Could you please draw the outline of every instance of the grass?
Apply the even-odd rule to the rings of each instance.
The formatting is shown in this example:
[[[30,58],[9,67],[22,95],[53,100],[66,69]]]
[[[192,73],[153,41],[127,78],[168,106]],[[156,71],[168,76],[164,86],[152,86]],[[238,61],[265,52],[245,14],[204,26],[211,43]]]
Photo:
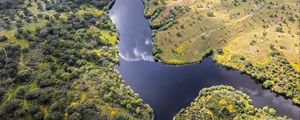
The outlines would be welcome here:
[[[162,0],[162,2],[152,3],[148,1],[145,13],[149,14],[163,6],[165,8],[159,14],[151,17],[151,26],[155,29],[154,34],[154,43],[158,46],[154,50],[162,50],[154,55],[165,63],[172,64],[179,64],[194,63],[202,60],[207,54],[209,49],[213,49],[213,59],[218,63],[224,66],[236,69],[246,73],[259,80],[266,86],[273,91],[288,97],[296,104],[300,104],[299,95],[300,90],[299,85],[300,60],[299,27],[300,17],[298,13],[300,3],[293,0],[278,0],[272,1],[270,0],[258,2],[253,1],[231,0],[224,1],[214,0]],[[170,26],[163,24],[160,28],[155,27],[169,19],[175,19],[174,24]],[[274,57],[274,53],[280,52],[280,56]],[[268,83],[272,83],[271,86],[268,87]],[[166,25],[168,29],[163,29]]]
[[[38,62],[38,68],[39,70],[43,70],[48,69],[49,66],[48,63],[44,62],[40,62],[39,64]]]
[[[299,61],[300,56],[299,49],[299,35],[297,35],[299,31],[298,27],[299,25],[296,21],[294,22],[288,20],[287,14],[290,14],[296,18],[297,8],[300,6],[294,1],[287,0],[281,1],[271,1],[275,3],[278,2],[278,5],[273,5],[269,1],[256,4],[251,1],[245,2],[239,2],[238,5],[234,5],[232,0],[227,1],[207,0],[205,1],[189,0],[184,1],[180,0],[164,0],[165,5],[160,0],[159,5],[163,5],[167,8],[159,14],[160,15],[151,21],[151,25],[157,23],[171,16],[169,11],[173,11],[175,14],[176,23],[166,30],[158,30],[155,34],[154,40],[161,48],[163,52],[159,56],[164,62],[176,64],[175,60],[183,61],[183,63],[189,63],[199,61],[204,52],[209,48],[217,49],[222,48],[233,48],[229,52],[233,54],[240,54],[251,60],[255,64],[262,64],[268,61],[268,55],[272,50],[268,47],[272,44],[277,49],[284,54],[285,58],[291,63],[295,70],[299,71],[300,62]],[[281,24],[284,32],[281,33],[274,30]],[[153,11],[156,7],[150,4],[148,7],[148,11]],[[280,9],[282,5],[290,6],[290,9],[282,10]],[[269,16],[276,11],[277,17],[273,18]],[[207,16],[207,12],[213,12],[214,17]],[[256,41],[256,44],[250,45],[252,40]],[[181,34],[180,38],[175,34],[179,32]],[[178,7],[185,8],[182,10],[178,10]],[[262,27],[268,24],[267,28]],[[267,32],[267,35],[262,35]],[[268,6],[272,6],[269,9]],[[287,23],[283,23],[284,20]]]
[[[185,62],[180,60],[174,59],[167,59],[169,60],[164,60],[165,62],[175,64],[183,64]]]
[[[29,44],[27,40],[21,39],[23,40],[18,40],[14,42],[16,43],[14,44],[19,45],[23,48],[28,48],[29,46]]]
[[[8,101],[9,100],[13,98],[14,98],[15,94],[15,90],[17,89],[14,88],[12,88],[8,90],[5,94],[5,99],[6,97]]]
[[[17,39],[15,36],[16,31],[17,33],[17,28],[13,28],[9,30],[1,30],[0,35],[1,36],[5,35],[8,39],[9,40],[3,43],[5,44],[0,44],[0,47],[3,47],[5,45],[12,44],[19,45],[23,48],[28,48],[29,46],[29,44],[27,40],[23,39]],[[46,25],[47,21],[48,20],[40,20],[37,22],[26,23],[21,29],[27,30],[33,32],[35,31],[37,27],[42,27]],[[51,16],[55,13],[52,9],[52,11],[39,11],[36,4],[32,4],[32,7],[28,7],[29,10],[36,16],[38,14],[46,14]],[[29,1],[25,1],[25,3],[27,2]]]
[[[96,8],[95,6],[87,5],[82,5],[80,8],[80,10],[78,10],[77,15],[81,16],[86,13],[89,14],[94,14],[99,15],[105,13],[105,12],[101,10]]]
[[[101,56],[102,52],[101,53],[101,49],[94,49],[91,51],[95,52],[98,56]]]
[[[39,14],[45,14],[51,16],[52,16],[56,13],[55,10],[48,10],[50,11],[46,10],[42,11],[38,10],[38,8],[37,4],[33,3],[30,4],[33,6],[29,7],[28,6],[28,10],[30,10],[35,16]],[[25,0],[26,5],[27,4],[30,3],[29,0]],[[45,9],[45,5],[46,6],[44,2],[41,2],[42,5]]]
[[[101,30],[100,33],[100,38],[102,38],[106,40],[108,40],[109,43],[113,45],[116,45],[118,39],[116,38],[118,37],[117,34],[117,33],[111,31],[105,30]]]
[[[111,105],[106,104],[106,105],[99,106],[101,111],[102,111],[107,114],[111,116],[109,117],[113,117],[119,115],[124,114],[128,116],[129,115],[130,117],[130,114],[126,111],[123,110],[123,109],[115,107],[109,106]]]

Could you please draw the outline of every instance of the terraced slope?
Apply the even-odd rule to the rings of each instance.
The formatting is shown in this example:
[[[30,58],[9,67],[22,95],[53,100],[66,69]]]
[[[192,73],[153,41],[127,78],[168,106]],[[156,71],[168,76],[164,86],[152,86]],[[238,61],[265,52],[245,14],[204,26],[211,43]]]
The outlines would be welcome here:
[[[112,5],[114,1],[108,0],[74,0],[70,1],[58,0],[0,0],[0,119],[7,120],[21,119],[32,120],[61,120],[65,119],[76,120],[121,119],[153,119],[153,113],[151,108],[142,102],[138,95],[125,85],[119,74],[115,69],[118,64],[118,60],[116,43],[118,36],[117,32],[108,15],[108,8]]]
[[[290,118],[284,117],[276,117],[275,115],[276,111],[271,108],[265,107],[262,109],[256,108],[252,105],[251,100],[247,95],[228,86],[213,86],[215,87],[205,88],[201,90],[198,97],[192,102],[190,106],[181,110],[174,118],[174,120],[239,120],[243,119],[252,120],[287,120]]]
[[[237,69],[250,75],[264,83],[265,87],[291,98],[295,104],[300,104],[300,33],[299,29],[300,17],[299,19],[300,3],[296,0],[144,0],[146,7],[145,12],[146,16],[151,20],[151,26],[154,31],[154,55],[159,59],[166,63],[173,64],[182,64],[200,61],[206,54],[213,53],[214,60],[222,65]]]

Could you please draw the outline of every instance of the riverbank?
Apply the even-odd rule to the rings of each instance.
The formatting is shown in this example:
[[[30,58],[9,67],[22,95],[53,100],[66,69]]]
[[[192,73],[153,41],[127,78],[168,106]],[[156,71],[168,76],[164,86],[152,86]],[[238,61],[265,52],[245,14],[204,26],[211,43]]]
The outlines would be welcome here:
[[[152,31],[149,26],[149,21],[145,17],[143,3],[139,0],[119,0],[111,10],[110,15],[120,34],[120,40],[118,45],[120,58],[120,63],[118,70],[122,75],[122,77],[127,85],[131,86],[132,89],[140,95],[144,102],[149,104],[153,108],[155,117],[156,120],[165,120],[172,119],[180,109],[187,107],[197,96],[200,90],[203,88],[220,85],[225,85],[232,86],[237,90],[239,90],[249,95],[253,102],[253,105],[258,108],[262,108],[265,106],[269,106],[277,111],[276,115],[282,116],[286,115],[295,119],[298,119],[298,115],[299,107],[293,105],[291,101],[262,88],[261,84],[257,84],[249,75],[242,74],[238,71],[228,70],[214,63],[212,57],[205,57],[200,64],[175,65],[168,65],[158,62],[154,62],[152,54],[153,43],[151,42],[152,38]]]
[[[275,92],[293,100],[294,104],[300,104],[299,67],[299,59],[300,57],[298,41],[299,37],[297,31],[295,19],[299,19],[295,11],[299,3],[293,4],[282,0],[278,6],[275,2],[265,2],[251,3],[251,1],[245,2],[225,2],[221,3],[212,1],[196,1],[192,0],[186,1],[168,1],[166,0],[149,2],[145,0],[144,3],[146,6],[145,13],[150,19],[150,26],[159,26],[151,28],[155,30],[153,36],[154,40],[153,55],[164,63],[173,64],[181,64],[192,63],[200,61],[204,58],[209,51],[213,51],[214,60],[218,63],[225,66],[236,69],[251,75],[253,78],[258,79],[263,83],[265,87]],[[275,16],[270,13],[277,12],[279,15]],[[173,20],[173,24],[169,24],[168,20]],[[285,43],[287,38],[290,43]],[[280,28],[285,30],[280,32]],[[231,8],[235,5],[235,9]],[[289,13],[288,15],[283,13]],[[279,26],[274,25],[279,24]]]
[[[0,119],[24,119],[29,120],[38,119],[55,120],[76,119],[87,120],[110,119],[153,119],[153,112],[149,105],[142,102],[142,100],[130,87],[126,86],[120,75],[115,69],[119,63],[117,45],[118,33],[108,14],[109,8],[113,5],[114,1],[103,0],[93,1],[74,1],[12,0],[2,0],[0,3],[0,69]]]

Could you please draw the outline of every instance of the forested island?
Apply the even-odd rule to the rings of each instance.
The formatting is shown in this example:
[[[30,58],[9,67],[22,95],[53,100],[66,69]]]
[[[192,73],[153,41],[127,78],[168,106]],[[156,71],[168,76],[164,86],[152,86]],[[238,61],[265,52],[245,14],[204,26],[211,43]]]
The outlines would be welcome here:
[[[137,94],[133,92],[131,88],[125,85],[119,74],[115,69],[118,64],[118,50],[116,46],[118,34],[108,15],[108,10],[113,4],[114,0],[0,0],[0,103],[0,120],[61,120],[65,119],[72,120],[101,120],[112,119],[116,120],[137,119],[153,119],[153,112],[149,105],[144,104]]]
[[[294,104],[300,105],[300,45],[299,30],[300,24],[299,11],[300,5],[299,1],[295,0],[222,0],[218,1],[214,0],[144,0],[145,7],[145,15],[150,21],[151,28],[154,30],[153,38],[154,46],[153,51],[156,58],[167,64],[181,64],[192,63],[200,61],[206,56],[212,54],[214,60],[218,63],[226,67],[236,69],[244,73],[249,74],[256,79],[263,83],[263,87],[267,88],[292,100]]]
[[[276,117],[275,115],[276,111],[274,109],[266,107],[262,108],[255,108],[252,104],[252,102],[248,95],[236,90],[229,86],[214,86],[209,88],[204,88],[199,92],[199,96],[192,102],[190,106],[186,108],[181,110],[174,118],[174,120],[231,120],[268,120],[287,120],[290,118],[284,117]]]

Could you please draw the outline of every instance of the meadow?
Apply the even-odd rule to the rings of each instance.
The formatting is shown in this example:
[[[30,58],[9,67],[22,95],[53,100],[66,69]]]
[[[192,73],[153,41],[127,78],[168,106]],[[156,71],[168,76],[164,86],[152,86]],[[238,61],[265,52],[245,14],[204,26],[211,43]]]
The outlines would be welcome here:
[[[264,84],[265,88],[268,88],[277,93],[292,99],[295,104],[300,104],[300,35],[299,29],[300,25],[299,11],[300,5],[299,1],[295,0],[144,0],[145,8],[145,15],[150,21],[151,26],[154,31],[153,37],[154,41],[154,46],[153,51],[156,58],[167,64],[178,64],[195,63],[200,61],[206,56],[211,54],[216,62],[226,67],[236,69],[244,73],[249,74],[256,79],[260,80]]]

